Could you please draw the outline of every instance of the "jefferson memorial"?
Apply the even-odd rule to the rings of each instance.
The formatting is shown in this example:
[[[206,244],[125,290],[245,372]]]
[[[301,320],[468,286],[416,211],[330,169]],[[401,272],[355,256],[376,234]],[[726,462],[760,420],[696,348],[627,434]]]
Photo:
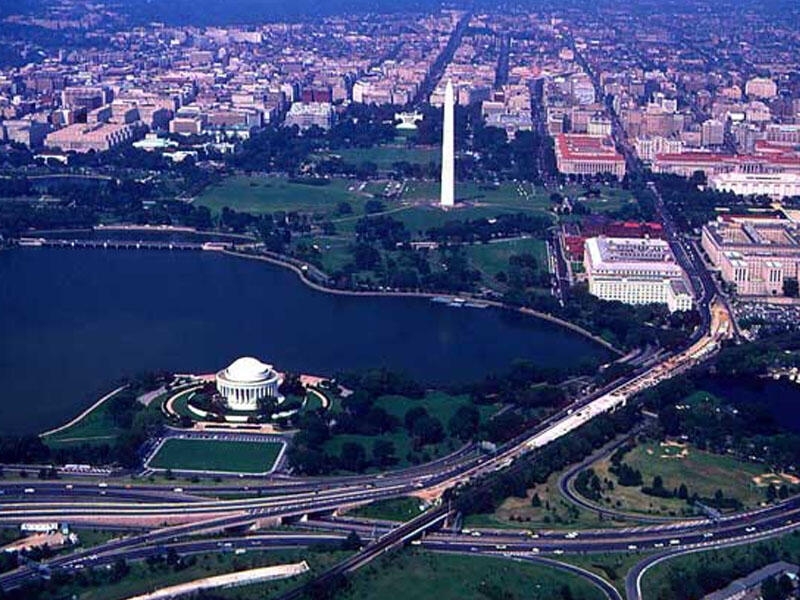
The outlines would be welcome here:
[[[253,357],[244,357],[236,359],[230,366],[216,373],[216,382],[217,390],[224,399],[228,408],[232,410],[256,410],[260,399],[272,397],[278,401],[282,400],[278,388],[282,381],[280,375],[274,370],[272,365],[268,365]]]

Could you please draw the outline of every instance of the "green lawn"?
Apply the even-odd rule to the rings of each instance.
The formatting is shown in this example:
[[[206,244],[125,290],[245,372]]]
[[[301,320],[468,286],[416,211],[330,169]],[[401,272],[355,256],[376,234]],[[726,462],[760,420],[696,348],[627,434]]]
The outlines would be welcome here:
[[[625,579],[627,572],[650,553],[650,551],[633,550],[632,551],[605,553],[592,553],[580,555],[570,554],[560,557],[563,561],[596,573],[610,582],[625,597]]]
[[[171,438],[166,440],[149,464],[153,468],[194,471],[213,471],[243,473],[260,473],[268,471],[274,463],[281,449],[281,445],[273,442],[254,442]]]
[[[379,170],[385,171],[392,168],[393,163],[404,161],[413,164],[427,165],[431,162],[440,163],[441,150],[437,148],[429,148],[394,146],[379,146],[367,149],[344,149],[333,151],[329,154],[340,155],[344,161],[352,163],[371,162],[376,164]]]
[[[375,519],[405,522],[417,516],[421,513],[420,508],[420,502],[417,498],[404,497],[385,500],[377,501],[365,506],[357,508],[350,513],[354,516]]]
[[[559,600],[563,598],[590,600],[602,598],[602,594],[595,588],[579,578],[547,567],[490,557],[441,554],[406,550],[400,553],[380,558],[358,572],[353,576],[348,590],[336,595],[337,600],[353,599],[364,600],[383,600],[400,596],[417,600],[450,600],[506,598],[517,598],[549,600]],[[565,587],[569,587],[569,595],[565,595]]]
[[[742,545],[731,548],[710,550],[681,556],[662,562],[647,571],[642,580],[643,597],[655,600],[672,600],[676,598],[698,598],[713,590],[700,589],[704,581],[712,581],[724,576],[727,585],[736,579],[777,560],[782,560],[796,564],[800,559],[800,533],[795,531],[775,539]]]
[[[479,205],[487,205],[520,211],[533,210],[539,212],[547,212],[550,207],[549,195],[541,188],[533,188],[530,184],[510,182],[502,182],[497,185],[468,182],[456,182],[456,200]],[[433,180],[408,180],[406,184],[402,198],[407,201],[428,200],[436,201],[440,195],[440,182]],[[464,209],[459,209],[455,214],[460,215]]]
[[[631,526],[631,522],[624,523],[611,520],[607,518],[601,519],[596,513],[581,508],[573,504],[560,493],[558,483],[561,472],[551,474],[544,483],[528,490],[525,498],[509,497],[491,514],[468,515],[465,520],[465,527],[483,527],[539,530],[544,529],[560,529],[599,528]],[[534,494],[539,496],[540,506],[533,506],[532,501]]]
[[[359,183],[354,181],[342,179],[332,179],[328,185],[318,186],[291,182],[285,177],[269,175],[255,176],[230,176],[220,183],[206,189],[194,202],[199,206],[206,206],[214,213],[218,213],[226,206],[235,210],[255,214],[272,213],[278,211],[290,211],[313,212],[332,216],[339,202],[346,201],[351,202],[355,213],[363,214],[363,203],[369,198],[358,191]]]
[[[113,396],[71,426],[52,435],[42,438],[45,443],[52,448],[60,448],[85,444],[96,445],[112,444],[123,430],[115,425],[108,406],[114,397]],[[153,399],[147,408],[141,406],[141,410],[158,411],[161,403],[166,395]]]
[[[461,405],[470,404],[469,396],[465,395],[453,396],[437,390],[426,394],[424,398],[419,399],[390,395],[379,398],[375,404],[383,408],[390,414],[395,416],[402,421],[406,413],[410,408],[418,406],[425,408],[430,415],[440,420],[445,427],[452,416]],[[483,405],[478,407],[483,421],[487,420],[500,407],[495,405]]]
[[[640,445],[625,455],[624,462],[641,472],[644,485],[650,485],[656,475],[662,476],[665,489],[671,490],[685,483],[690,496],[695,493],[702,497],[713,497],[717,490],[722,490],[725,496],[738,498],[747,507],[754,507],[765,499],[765,486],[756,484],[754,478],[765,473],[762,465],[743,462],[731,456],[714,454],[700,450],[688,444],[668,443],[664,444],[654,442]],[[615,486],[613,490],[604,492],[607,502],[623,510],[667,514],[681,514],[687,510],[686,502],[676,498],[658,498],[643,494],[638,487]],[[600,479],[608,478],[616,482],[616,477],[609,473],[610,461],[606,458],[593,466]]]
[[[299,562],[306,559],[312,571],[299,577],[226,590],[214,591],[215,595],[221,593],[231,598],[244,597],[267,597],[282,593],[308,579],[311,574],[320,572],[346,557],[345,552],[311,552],[307,550],[289,550],[258,552],[249,550],[245,555],[235,555],[231,552],[218,552],[193,556],[194,563],[179,570],[175,570],[163,564],[151,568],[144,562],[131,563],[129,573],[116,583],[105,583],[98,587],[80,586],[75,583],[67,584],[58,588],[61,593],[56,597],[73,597],[79,600],[120,600],[166,587],[206,577],[266,566]]]
[[[544,240],[530,238],[528,239],[520,239],[502,240],[495,243],[470,245],[465,247],[466,254],[472,266],[482,273],[485,281],[493,281],[495,275],[501,271],[508,272],[509,259],[512,255],[521,254],[532,254],[536,259],[541,270],[547,271],[548,267],[547,259],[546,244]]]

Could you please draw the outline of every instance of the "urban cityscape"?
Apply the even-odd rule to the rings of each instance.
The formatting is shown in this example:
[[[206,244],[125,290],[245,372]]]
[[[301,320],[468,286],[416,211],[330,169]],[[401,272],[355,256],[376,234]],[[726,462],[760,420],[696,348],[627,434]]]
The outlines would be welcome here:
[[[800,599],[800,5],[782,0],[631,2],[405,3],[161,0],[35,0],[0,5],[0,528],[0,600],[326,599],[620,600]]]

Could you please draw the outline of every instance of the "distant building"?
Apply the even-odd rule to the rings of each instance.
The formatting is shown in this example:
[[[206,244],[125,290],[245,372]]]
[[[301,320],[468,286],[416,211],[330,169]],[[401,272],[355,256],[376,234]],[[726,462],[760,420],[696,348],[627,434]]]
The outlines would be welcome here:
[[[778,199],[786,197],[800,197],[800,173],[751,173],[730,172],[714,175],[707,180],[710,188],[726,191],[745,196],[754,195],[763,195]]]
[[[763,78],[757,77],[747,81],[745,88],[746,95],[752,98],[757,98],[770,99],[777,96],[777,86],[775,82],[768,78]]]
[[[612,140],[608,137],[594,136],[575,134],[560,134],[555,136],[555,152],[558,170],[565,174],[596,175],[606,173],[611,173],[621,180],[624,176],[626,171],[625,159],[615,148]]]
[[[701,144],[706,147],[723,145],[724,141],[725,128],[724,123],[716,119],[710,119],[703,122],[701,129]]]
[[[312,102],[308,103],[300,102],[294,102],[291,106],[286,116],[285,125],[290,126],[297,125],[301,131],[315,125],[325,130],[331,129],[334,121],[334,113],[331,103],[326,103]]]
[[[666,304],[670,312],[690,310],[693,304],[693,299],[681,268],[676,262],[667,241],[655,239],[616,238],[596,237],[585,240],[584,265],[589,284],[589,293],[602,299],[635,305],[646,304]]]
[[[679,153],[683,151],[684,147],[684,142],[679,139],[666,138],[661,136],[654,136],[652,137],[639,137],[634,140],[634,147],[639,157],[642,161],[649,162],[653,161],[657,154],[664,153]]]
[[[768,579],[786,574],[794,581],[797,582],[799,568],[795,564],[779,561],[766,566],[753,572],[746,576],[736,580],[724,588],[704,596],[702,600],[741,600],[761,597],[757,588]]]
[[[51,133],[46,138],[45,143],[46,147],[66,151],[85,152],[92,151],[99,152],[108,150],[125,143],[132,142],[137,136],[137,128],[129,125],[99,123],[95,124],[73,124]]]
[[[724,281],[735,285],[738,295],[779,296],[783,294],[783,283],[786,278],[797,278],[800,273],[800,238],[797,224],[788,220],[771,217],[724,216],[703,226],[701,242],[712,263],[718,268]]]
[[[33,120],[25,119],[19,119],[17,120],[6,120],[0,126],[5,140],[22,144],[30,148],[41,148],[46,137],[51,128],[48,124]]]
[[[417,129],[417,123],[422,121],[424,117],[422,113],[414,111],[415,112],[402,112],[394,114],[394,119],[400,122],[396,125],[396,129],[413,131]]]
[[[180,145],[176,142],[165,138],[159,137],[157,133],[148,133],[143,140],[137,141],[133,143],[133,147],[146,151],[165,150]]]

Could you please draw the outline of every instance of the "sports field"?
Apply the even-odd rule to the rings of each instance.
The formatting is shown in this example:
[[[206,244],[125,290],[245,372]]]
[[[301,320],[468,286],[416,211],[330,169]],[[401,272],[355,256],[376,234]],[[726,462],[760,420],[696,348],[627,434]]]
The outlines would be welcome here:
[[[281,444],[273,442],[261,442],[171,438],[165,441],[148,463],[149,467],[159,469],[170,469],[174,471],[203,471],[254,474],[267,472],[272,468],[281,450]]]

